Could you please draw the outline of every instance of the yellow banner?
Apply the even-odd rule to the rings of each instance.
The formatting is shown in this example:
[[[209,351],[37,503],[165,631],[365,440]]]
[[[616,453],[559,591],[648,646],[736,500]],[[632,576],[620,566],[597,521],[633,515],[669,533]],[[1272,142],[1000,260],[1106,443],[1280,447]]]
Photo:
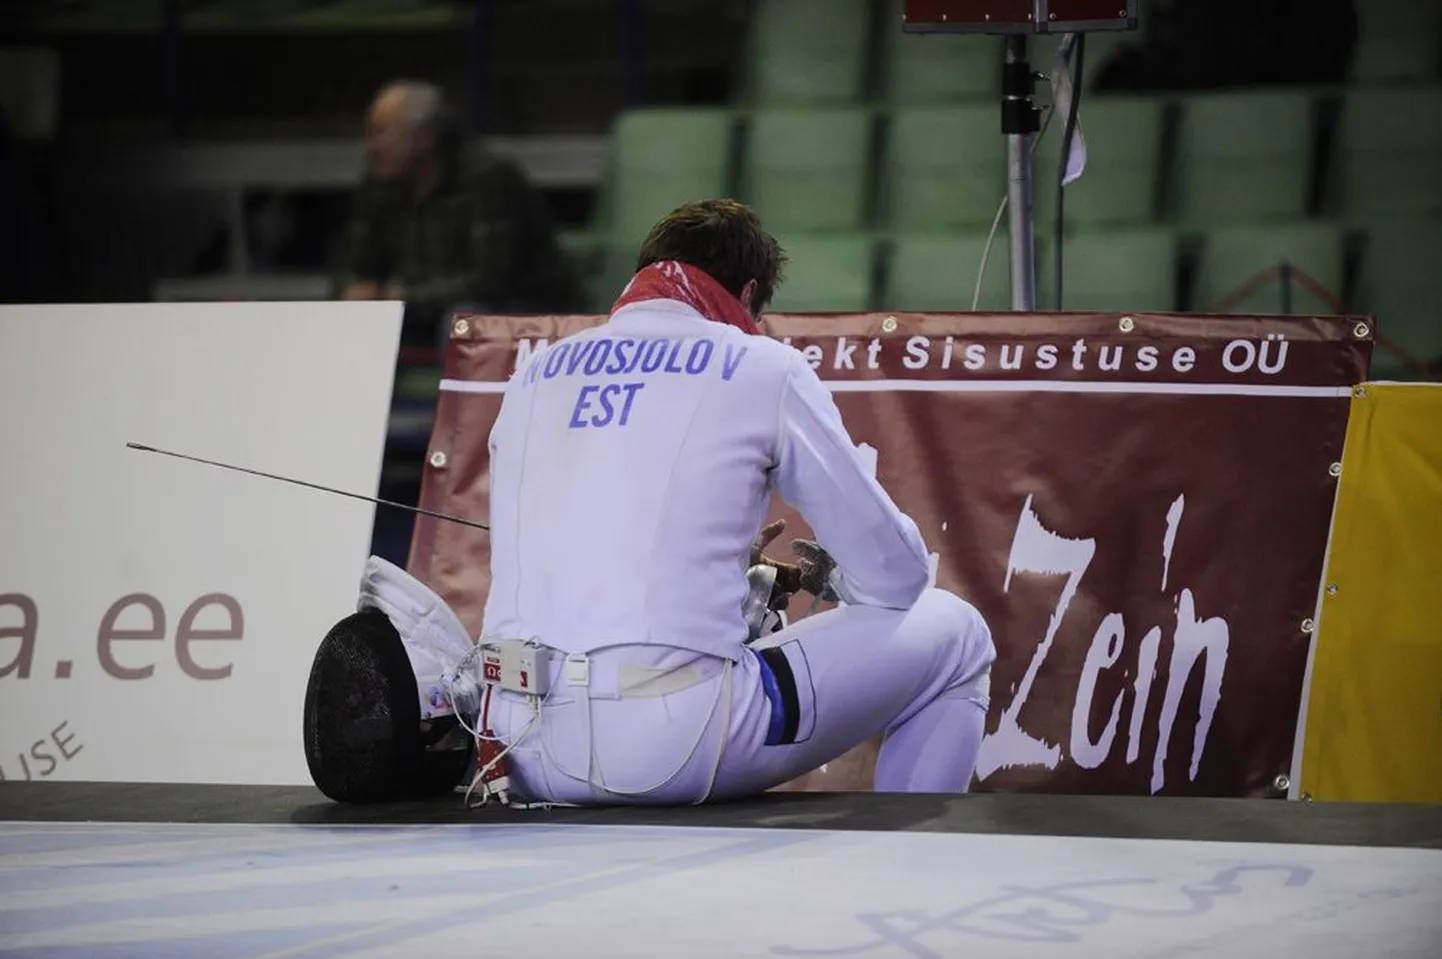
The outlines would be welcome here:
[[[1442,384],[1367,384],[1353,397],[1320,615],[1305,731],[1301,790],[1317,800],[1368,802],[1442,802],[1442,564]]]

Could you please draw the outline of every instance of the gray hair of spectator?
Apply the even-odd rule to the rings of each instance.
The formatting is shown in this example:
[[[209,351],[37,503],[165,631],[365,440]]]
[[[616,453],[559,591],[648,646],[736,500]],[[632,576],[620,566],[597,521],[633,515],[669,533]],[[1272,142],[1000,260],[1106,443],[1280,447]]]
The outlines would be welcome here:
[[[425,126],[439,122],[445,109],[445,98],[440,88],[433,84],[410,80],[400,80],[387,84],[379,95],[399,94],[408,135],[412,137]]]

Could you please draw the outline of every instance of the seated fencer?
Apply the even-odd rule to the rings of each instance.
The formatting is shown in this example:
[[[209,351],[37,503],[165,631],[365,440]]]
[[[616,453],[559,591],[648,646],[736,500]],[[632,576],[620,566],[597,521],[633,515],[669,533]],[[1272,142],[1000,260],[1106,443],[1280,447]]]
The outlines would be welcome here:
[[[964,793],[970,785],[984,725],[994,648],[987,622],[969,602],[929,584],[928,549],[915,523],[901,512],[867,467],[828,390],[799,350],[763,334],[757,323],[781,280],[786,255],[746,205],[720,199],[682,206],[658,221],[639,250],[637,271],[603,324],[551,343],[511,377],[490,437],[491,580],[481,641],[529,640],[555,651],[545,698],[492,689],[485,722],[508,751],[511,785],[531,801],[579,804],[698,803],[756,795],[815,769],[874,737],[884,735],[873,786],[878,791]],[[839,605],[751,642],[758,623],[745,610],[760,548],[781,531],[776,523],[759,533],[773,490],[811,525],[816,543],[793,543],[799,563],[772,562],[781,596],[805,586]]]
[[[757,321],[777,290],[787,256],[745,205],[720,199],[686,205],[661,218],[638,251],[637,270],[604,323],[551,343],[511,376],[489,439],[491,580],[480,637],[473,640],[444,600],[400,569],[373,557],[362,584],[361,611],[336,626],[318,651],[306,703],[306,756],[321,791],[340,800],[379,801],[449,792],[461,777],[465,755],[441,748],[458,737],[475,742],[481,799],[584,805],[704,803],[753,796],[814,770],[865,742],[884,735],[873,783],[877,791],[960,793],[969,789],[983,732],[994,647],[988,625],[971,603],[929,585],[928,549],[915,523],[898,509],[855,445],[826,386],[800,351],[762,333]],[[761,528],[774,492],[805,518],[816,540],[792,542],[795,563],[763,556],[763,549],[783,531],[779,522]],[[777,628],[778,612],[798,590],[835,602],[836,607]],[[488,652],[502,658],[481,670],[474,659]]]

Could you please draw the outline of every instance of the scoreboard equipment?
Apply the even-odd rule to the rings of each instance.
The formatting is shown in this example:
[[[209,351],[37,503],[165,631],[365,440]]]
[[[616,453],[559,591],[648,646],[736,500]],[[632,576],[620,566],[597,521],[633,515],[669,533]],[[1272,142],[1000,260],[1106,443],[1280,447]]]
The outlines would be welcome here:
[[[963,33],[1005,35],[1084,33],[1098,31],[1126,31],[1138,29],[1138,0],[905,0],[903,15],[904,31],[921,33]]]

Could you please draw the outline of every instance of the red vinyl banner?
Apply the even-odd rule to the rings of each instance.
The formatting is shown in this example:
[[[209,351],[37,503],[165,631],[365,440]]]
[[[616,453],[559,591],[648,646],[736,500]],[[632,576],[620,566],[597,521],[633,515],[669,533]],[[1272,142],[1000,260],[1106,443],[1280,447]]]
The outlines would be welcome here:
[[[898,504],[916,520],[931,549],[936,583],[976,604],[991,625],[998,648],[987,727],[974,790],[1273,797],[1286,792],[1352,387],[1364,379],[1373,343],[1370,320],[1350,318],[1081,314],[875,314],[768,316],[766,331],[800,349],[833,391],[848,427]],[[532,353],[605,317],[473,316],[455,321],[421,501],[422,507],[482,521],[489,514],[487,440],[508,376]],[[447,599],[474,634],[478,632],[489,580],[488,538],[472,528],[419,518],[409,568]],[[870,790],[877,743],[870,743],[782,789]],[[782,542],[810,535],[803,520],[778,500],[771,515],[789,520]],[[805,615],[808,596],[793,603],[792,614]]]

